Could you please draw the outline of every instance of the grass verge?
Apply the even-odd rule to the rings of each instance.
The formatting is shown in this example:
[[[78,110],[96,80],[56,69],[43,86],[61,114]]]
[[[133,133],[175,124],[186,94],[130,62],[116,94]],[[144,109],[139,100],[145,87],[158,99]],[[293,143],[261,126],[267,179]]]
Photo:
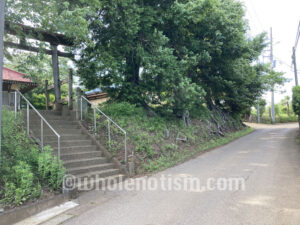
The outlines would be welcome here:
[[[104,113],[108,115],[124,129],[127,133],[127,143],[128,155],[131,156],[129,160],[134,162],[137,175],[161,170],[177,164],[182,161],[208,149],[224,144],[251,131],[244,128],[239,118],[235,118],[219,110],[210,111],[204,106],[196,109],[190,119],[188,126],[183,119],[172,114],[164,115],[154,112],[150,112],[141,107],[136,106],[125,102],[110,102],[99,106]],[[108,132],[108,122],[105,117],[98,117],[96,136],[101,143],[106,144],[107,148],[115,158],[124,163],[124,134],[115,126],[112,123]],[[86,120],[85,126],[94,134],[93,111],[91,107],[91,110],[86,110],[85,116]],[[110,134],[110,144],[108,140],[108,133]]]
[[[155,160],[149,161],[149,163],[145,165],[146,171],[151,172],[155,172],[159,171],[175,166],[197,156],[202,153],[213,149],[229,143],[254,131],[254,129],[252,128],[244,128],[244,129],[228,134],[224,137],[219,137],[217,138],[201,144],[196,148],[192,151],[185,151],[185,150],[178,153],[178,152],[174,154],[170,157],[159,157],[161,158]]]

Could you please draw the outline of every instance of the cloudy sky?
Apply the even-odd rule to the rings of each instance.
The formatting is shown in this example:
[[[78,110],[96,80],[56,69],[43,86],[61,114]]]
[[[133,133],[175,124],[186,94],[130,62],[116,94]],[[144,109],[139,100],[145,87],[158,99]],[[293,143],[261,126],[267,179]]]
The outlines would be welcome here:
[[[291,89],[295,83],[294,78],[294,73],[291,67],[292,62],[291,58],[292,52],[292,48],[295,43],[297,30],[300,17],[300,0],[241,0],[244,4],[246,11],[246,16],[249,22],[250,30],[249,35],[253,36],[264,31],[269,32],[271,26],[273,28],[274,50],[274,57],[276,61],[276,66],[275,70],[285,72],[285,76],[292,80],[286,84],[282,89],[275,94],[275,102],[277,102],[286,95],[291,95]],[[298,71],[300,70],[300,42],[297,51],[298,59],[297,57]],[[269,103],[271,98],[269,92],[264,96]],[[267,58],[265,58],[265,62],[267,62]],[[300,72],[297,73],[300,77]],[[265,55],[269,54],[267,51]]]

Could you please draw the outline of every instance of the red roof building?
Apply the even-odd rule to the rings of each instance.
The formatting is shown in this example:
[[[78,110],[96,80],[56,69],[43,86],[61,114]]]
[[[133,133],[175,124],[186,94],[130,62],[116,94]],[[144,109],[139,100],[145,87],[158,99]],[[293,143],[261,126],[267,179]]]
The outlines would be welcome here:
[[[33,84],[32,80],[28,78],[24,78],[25,74],[21,73],[18,72],[5,67],[3,67],[3,82],[12,83],[20,83]]]
[[[37,85],[30,79],[25,77],[26,75],[5,67],[3,67],[3,91],[8,91],[8,92],[16,90],[19,90],[24,93],[36,87]]]
[[[5,67],[3,67],[3,105],[7,105],[10,106],[14,105],[14,92],[15,90],[19,90],[20,92],[25,93],[31,90],[37,86],[31,79],[27,78],[25,74],[21,73],[18,72]]]

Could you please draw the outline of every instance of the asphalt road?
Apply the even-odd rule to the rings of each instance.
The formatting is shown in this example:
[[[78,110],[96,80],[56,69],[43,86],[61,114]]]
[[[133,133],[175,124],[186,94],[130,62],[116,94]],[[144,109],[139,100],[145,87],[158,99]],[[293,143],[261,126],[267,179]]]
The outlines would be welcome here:
[[[216,190],[210,191],[202,189],[201,191],[181,190],[166,191],[160,187],[155,191],[95,191],[86,193],[79,198],[80,206],[68,212],[65,216],[73,217],[63,223],[70,225],[153,225],[265,225],[300,225],[300,147],[296,140],[298,132],[297,124],[285,124],[287,125],[259,126],[256,131],[227,145],[203,154],[198,157],[178,166],[168,169],[151,177],[157,179],[163,175],[174,178],[194,177],[199,178],[204,186],[210,178],[217,180],[221,178],[243,178],[245,190]]]

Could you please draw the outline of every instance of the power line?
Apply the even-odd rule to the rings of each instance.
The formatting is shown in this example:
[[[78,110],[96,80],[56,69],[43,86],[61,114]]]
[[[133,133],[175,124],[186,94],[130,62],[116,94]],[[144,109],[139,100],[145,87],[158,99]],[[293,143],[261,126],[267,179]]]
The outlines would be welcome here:
[[[294,45],[296,51],[297,47],[300,35],[300,22],[299,20],[298,28],[296,36],[295,47]]]
[[[250,0],[250,5],[255,15],[255,19],[256,18],[261,29],[262,30],[264,30],[263,26],[259,17],[257,13],[253,3],[252,0]]]

